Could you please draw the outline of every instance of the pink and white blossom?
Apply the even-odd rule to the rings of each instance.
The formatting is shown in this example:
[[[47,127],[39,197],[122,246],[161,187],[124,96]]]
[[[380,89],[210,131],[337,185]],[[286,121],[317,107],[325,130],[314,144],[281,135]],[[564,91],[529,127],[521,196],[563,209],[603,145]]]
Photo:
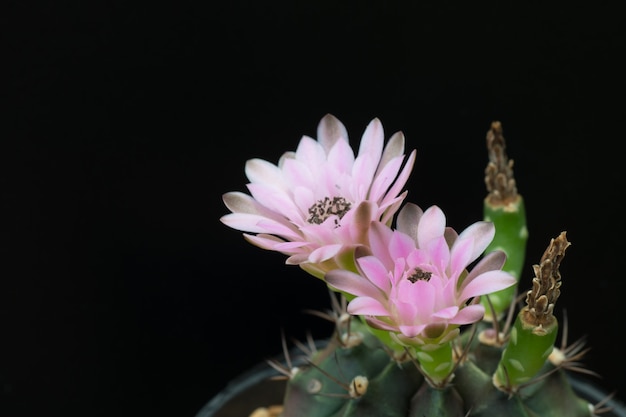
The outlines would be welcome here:
[[[395,133],[385,145],[383,128],[379,119],[373,119],[364,130],[356,156],[350,145],[346,127],[336,118],[328,113],[320,122],[317,129],[317,140],[306,135],[302,137],[295,151],[283,153],[277,165],[262,159],[249,159],[244,168],[249,182],[247,188],[250,194],[235,191],[224,194],[223,201],[231,212],[220,219],[225,225],[244,232],[245,239],[260,247],[289,255],[286,264],[296,264],[321,279],[325,272],[338,266],[342,258],[348,263],[352,262],[354,248],[367,242],[368,229],[372,221],[389,224],[408,193],[403,190],[415,162],[415,149],[407,158],[404,149],[404,135],[400,132]]]
[[[495,229],[491,222],[480,221],[471,225],[459,234],[446,225],[445,215],[439,207],[433,206],[424,211],[409,202],[398,214],[396,231],[381,222],[372,223],[369,233],[369,252],[356,258],[358,273],[346,270],[332,270],[326,276],[327,283],[336,289],[355,296],[348,305],[348,313],[364,316],[371,326],[396,333],[400,340],[408,343],[441,340],[459,326],[474,323],[482,319],[484,315],[484,307],[475,301],[477,297],[503,289],[516,283],[515,277],[501,270],[506,258],[503,251],[493,251],[479,259],[494,237]],[[478,260],[475,266],[468,272],[468,266]]]

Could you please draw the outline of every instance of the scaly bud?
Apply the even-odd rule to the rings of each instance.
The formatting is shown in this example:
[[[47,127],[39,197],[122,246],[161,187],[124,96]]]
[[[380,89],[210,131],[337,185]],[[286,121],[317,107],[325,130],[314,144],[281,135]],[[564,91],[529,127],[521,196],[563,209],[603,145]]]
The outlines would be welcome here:
[[[483,203],[484,220],[494,222],[496,233],[494,239],[486,249],[486,253],[496,250],[501,250],[505,252],[508,258],[502,269],[509,273],[519,281],[525,259],[526,245],[528,237],[524,200],[517,190],[516,182],[513,173],[513,160],[507,158],[505,141],[502,131],[501,122],[493,121],[486,137],[489,161],[485,171],[485,182],[488,194]],[[489,294],[489,303],[486,297],[482,298],[481,302],[485,307],[485,320],[493,320],[491,306],[495,309],[496,319],[500,318],[508,309],[515,297],[517,286],[515,285],[505,289]]]
[[[511,331],[509,342],[503,353],[492,381],[496,387],[507,392],[515,391],[519,385],[527,382],[536,375],[543,366],[554,347],[558,329],[558,322],[553,313],[555,302],[560,294],[561,278],[559,270],[560,263],[564,256],[565,250],[571,245],[566,236],[566,232],[562,232],[557,238],[551,240],[550,244],[544,253],[539,264],[533,266],[535,274],[532,289],[527,293],[526,306],[521,310]]]

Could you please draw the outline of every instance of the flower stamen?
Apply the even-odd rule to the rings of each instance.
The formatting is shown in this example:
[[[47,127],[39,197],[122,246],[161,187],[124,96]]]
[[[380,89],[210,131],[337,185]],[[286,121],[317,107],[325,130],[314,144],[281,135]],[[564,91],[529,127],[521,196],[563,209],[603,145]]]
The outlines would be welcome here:
[[[352,204],[343,197],[337,196],[333,197],[332,199],[327,196],[323,200],[319,200],[308,209],[309,217],[306,221],[311,224],[321,224],[331,216],[337,216],[340,220],[351,208]]]
[[[408,276],[407,279],[412,283],[414,283],[419,280],[423,280],[428,282],[431,278],[432,274],[432,272],[428,272],[423,270],[420,268],[415,268],[415,269],[412,275]]]

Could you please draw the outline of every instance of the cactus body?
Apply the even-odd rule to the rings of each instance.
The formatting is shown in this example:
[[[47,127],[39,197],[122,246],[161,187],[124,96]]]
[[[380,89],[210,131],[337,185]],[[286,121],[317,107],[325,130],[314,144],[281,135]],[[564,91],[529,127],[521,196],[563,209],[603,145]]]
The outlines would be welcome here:
[[[500,415],[510,417],[563,417],[593,417],[593,406],[574,392],[563,369],[555,369],[547,360],[534,379],[514,392],[504,392],[493,385],[492,376],[507,346],[491,346],[476,340],[471,340],[469,353],[454,372],[455,376],[451,384],[442,389],[431,387],[418,370],[418,365],[410,359],[398,360],[393,358],[383,344],[368,332],[368,328],[357,320],[351,320],[351,331],[363,335],[361,342],[353,346],[344,346],[338,337],[331,338],[324,348],[313,355],[309,365],[302,366],[288,382],[281,417],[458,417],[490,417]],[[354,395],[350,395],[350,385],[357,376],[365,377],[368,382],[366,389]]]

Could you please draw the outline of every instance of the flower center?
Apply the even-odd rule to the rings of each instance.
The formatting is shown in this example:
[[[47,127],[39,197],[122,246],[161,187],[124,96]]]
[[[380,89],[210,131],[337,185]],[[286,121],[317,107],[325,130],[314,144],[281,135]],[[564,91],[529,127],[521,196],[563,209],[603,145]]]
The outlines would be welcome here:
[[[321,224],[328,218],[333,215],[338,217],[340,219],[351,209],[351,203],[343,197],[334,197],[332,198],[326,197],[322,200],[319,200],[308,209],[309,217],[307,221],[312,224]]]
[[[419,268],[415,268],[415,269],[412,275],[408,276],[407,279],[412,283],[414,283],[419,280],[424,280],[428,282],[430,279],[433,273],[425,271]]]

